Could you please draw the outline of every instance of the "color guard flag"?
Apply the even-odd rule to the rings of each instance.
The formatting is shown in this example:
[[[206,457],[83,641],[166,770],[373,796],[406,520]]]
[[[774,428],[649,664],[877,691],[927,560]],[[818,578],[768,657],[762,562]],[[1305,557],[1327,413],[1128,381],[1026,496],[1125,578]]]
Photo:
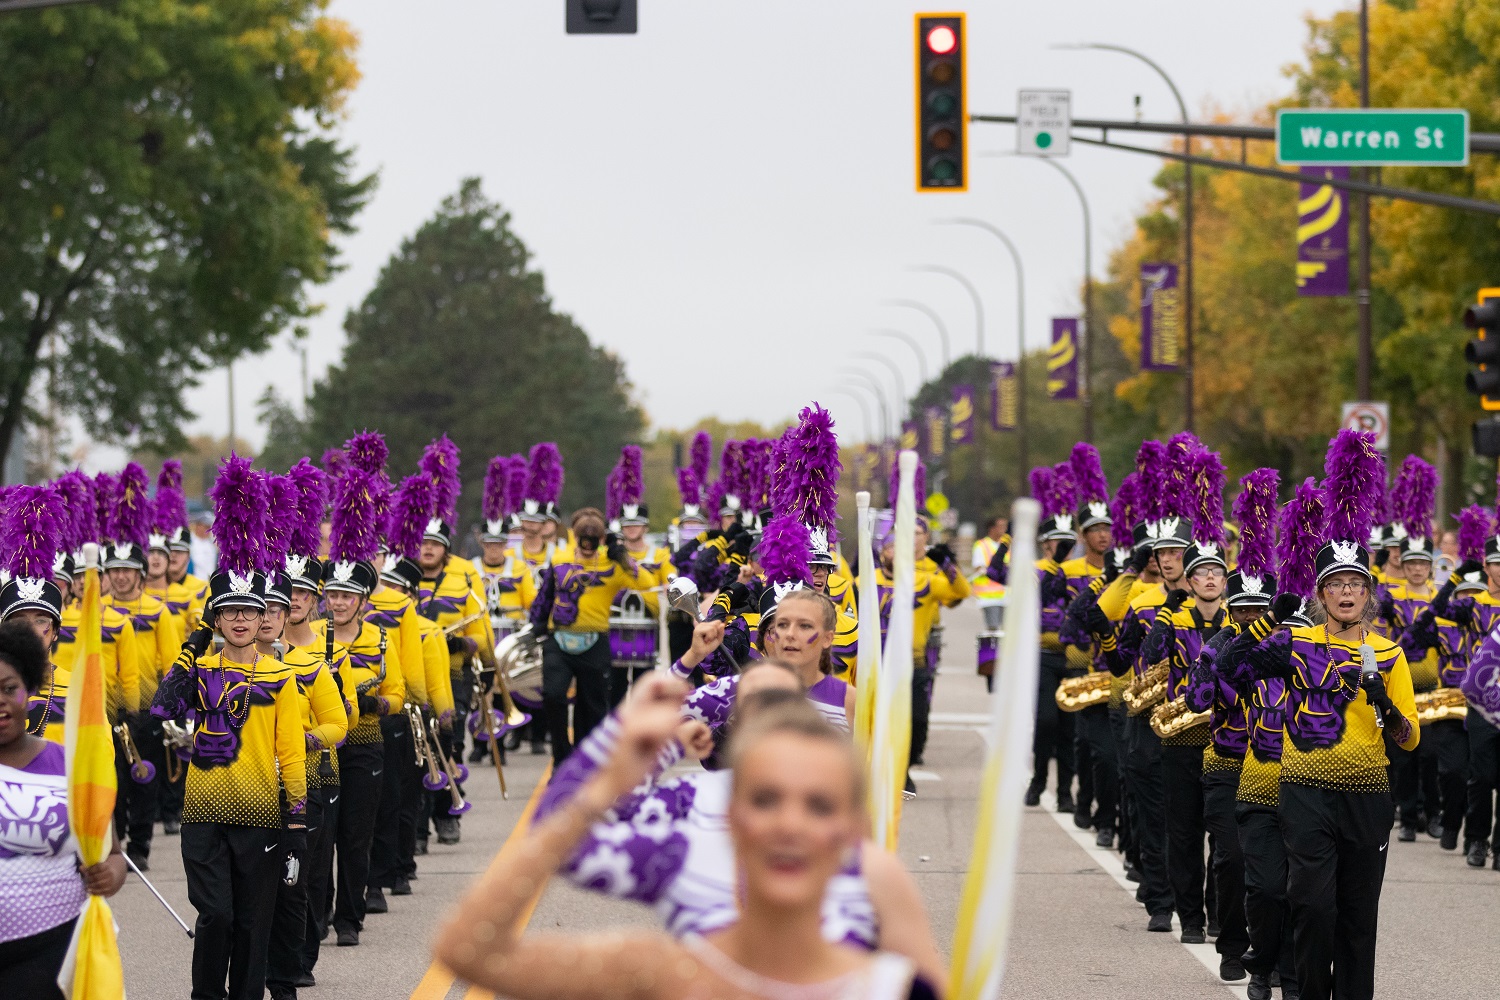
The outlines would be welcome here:
[[[888,625],[876,692],[872,736],[870,796],[874,840],[893,852],[897,847],[911,736],[911,692],[913,665],[915,586],[915,532],[916,512],[914,480],[917,461],[916,452],[902,451],[898,458],[899,481],[894,506],[894,561]],[[877,589],[864,587],[861,596]]]
[[[1039,601],[1037,573],[1014,573],[1008,592],[1007,624],[990,704],[991,715],[986,738],[988,750],[980,786],[980,800],[972,855],[961,897],[954,940],[950,994],[952,1000],[999,1000],[1011,920],[1022,811],[1017,805],[1023,798],[1029,775],[1039,659]],[[1036,558],[1036,531],[1040,508],[1034,499],[1018,499],[1012,507],[1012,565],[1030,567]]]
[[[853,730],[853,738],[868,767],[871,761],[873,720],[880,669],[880,602],[873,551],[873,527],[869,492],[858,492],[856,496],[858,527],[858,563],[859,569],[857,614],[861,633],[865,638],[857,647],[855,683],[856,709]]]
[[[113,738],[106,714],[101,628],[102,608],[96,550],[83,555],[86,568],[81,603],[82,615],[76,639],[83,653],[76,659],[70,680],[65,727],[65,745],[69,822],[76,841],[81,865],[88,868],[103,861],[111,851],[113,814],[117,790]],[[111,1000],[124,996],[123,972],[111,909],[103,897],[88,895],[56,982],[68,1000]]]
[[[1053,318],[1052,323],[1052,337],[1047,360],[1048,373],[1047,390],[1050,398],[1072,400],[1078,397],[1078,333],[1079,321],[1075,318]]]

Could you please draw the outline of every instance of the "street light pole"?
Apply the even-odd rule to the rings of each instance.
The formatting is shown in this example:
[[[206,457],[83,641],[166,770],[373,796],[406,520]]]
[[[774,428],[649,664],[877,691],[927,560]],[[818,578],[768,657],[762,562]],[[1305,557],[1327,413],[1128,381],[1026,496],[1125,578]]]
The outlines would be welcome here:
[[[913,271],[941,274],[952,278],[957,281],[966,289],[974,306],[976,326],[976,357],[985,358],[983,302],[976,287],[962,274],[954,269],[938,265],[919,265],[909,269]]]
[[[1194,334],[1193,221],[1193,181],[1192,166],[1189,161],[1185,165],[1183,207],[1184,248],[1184,332],[1183,355],[1184,391],[1184,428],[1190,432],[1194,427],[1194,385],[1193,350]],[[1130,56],[1146,64],[1159,75],[1169,88],[1179,107],[1182,122],[1185,126],[1191,124],[1185,103],[1173,80],[1158,64],[1142,53],[1126,47],[1107,43],[1085,43],[1074,45],[1057,45],[1052,48],[1067,49],[1090,49],[1116,52]],[[1183,137],[1185,155],[1192,156],[1191,133],[1185,130]],[[1362,12],[1366,0],[1361,0]]]
[[[1025,336],[1024,268],[1018,249],[1008,236],[998,228],[981,220],[970,218],[940,219],[940,224],[963,225],[982,229],[999,239],[1009,252],[1014,262],[1017,284],[1017,323],[1018,351],[1016,365],[1017,391],[1017,436],[1019,473],[1018,484],[1026,482],[1029,461],[1026,413]]]
[[[856,377],[862,380],[863,384],[861,388],[873,392],[881,415],[882,428],[887,440],[892,438],[892,424],[890,418],[890,408],[887,403],[884,387],[874,377],[864,370],[852,368],[841,369],[841,373],[847,377]]]
[[[847,387],[839,386],[832,390],[833,394],[842,395],[856,402],[862,418],[862,422],[865,432],[865,441],[872,441],[877,440],[877,436],[870,434],[872,424],[870,413],[865,397],[852,386]]]
[[[938,330],[943,350],[943,363],[945,372],[951,362],[951,354],[948,334],[946,327],[938,313],[930,307],[921,302],[910,300],[886,300],[884,305],[914,309],[923,313],[933,321]]]
[[[1356,295],[1358,318],[1357,377],[1357,398],[1362,401],[1370,400],[1372,396],[1371,238],[1369,194],[1359,194],[1359,226],[1360,256],[1359,285]],[[1368,1],[1361,0],[1359,14],[1359,92],[1361,108],[1369,108]],[[1362,167],[1360,179],[1368,183],[1370,179],[1369,167]]]
[[[888,337],[901,340],[912,349],[916,357],[921,384],[925,386],[929,380],[925,355],[920,345],[914,338],[902,331],[886,328],[884,329],[873,329],[868,332],[873,335]]]
[[[909,399],[899,366],[885,356],[874,352],[857,352],[850,356],[858,359],[878,362],[887,368],[890,372],[896,385],[898,395],[903,402]]]

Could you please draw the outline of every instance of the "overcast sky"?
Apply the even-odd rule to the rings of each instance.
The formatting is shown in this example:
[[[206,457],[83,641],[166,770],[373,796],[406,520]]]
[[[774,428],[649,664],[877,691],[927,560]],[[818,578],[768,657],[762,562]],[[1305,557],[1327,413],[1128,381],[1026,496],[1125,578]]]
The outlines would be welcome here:
[[[856,403],[827,391],[851,350],[878,349],[903,367],[909,392],[919,381],[910,349],[890,339],[855,345],[871,327],[895,326],[922,340],[933,373],[942,361],[935,326],[919,313],[881,306],[887,297],[921,298],[945,318],[956,355],[974,349],[976,329],[969,297],[953,279],[908,271],[921,263],[954,267],[980,285],[990,355],[1013,359],[1017,346],[1015,277],[1001,245],[983,232],[932,224],[953,214],[981,217],[1010,233],[1026,260],[1028,342],[1040,344],[1051,316],[1077,313],[1082,254],[1080,206],[1064,179],[1040,163],[973,156],[968,194],[915,194],[913,187],[913,3],[888,0],[643,0],[636,36],[566,36],[562,0],[334,0],[330,11],[355,27],[361,79],[341,134],[357,148],[360,169],[380,172],[380,187],[343,249],[346,271],[313,295],[325,305],[307,348],[314,379],[342,352],[344,314],[368,292],[389,256],[469,174],[509,210],[558,307],[622,359],[654,427],[680,427],[704,416],[776,420],[816,397],[828,404],[851,439],[866,432]],[[1076,117],[1131,118],[1137,93],[1147,120],[1171,120],[1178,114],[1169,92],[1149,68],[1121,54],[1051,50],[1054,43],[1101,40],[1140,49],[1171,73],[1196,117],[1216,107],[1237,116],[1288,91],[1282,67],[1301,56],[1307,17],[1348,6],[1331,0],[1260,0],[1252,4],[1173,0],[990,1],[969,3],[970,111],[1012,114],[1018,88],[1070,88]],[[1095,273],[1150,196],[1158,159],[1076,146],[1069,161],[1093,202]],[[238,431],[260,443],[252,402],[271,380],[289,397],[299,396],[298,355],[283,339],[271,352],[236,364]],[[223,375],[211,375],[190,401],[200,417],[190,431],[224,434],[228,421]],[[1011,126],[973,125],[969,134],[975,154],[1015,148]],[[891,377],[874,363],[863,364],[892,389]]]

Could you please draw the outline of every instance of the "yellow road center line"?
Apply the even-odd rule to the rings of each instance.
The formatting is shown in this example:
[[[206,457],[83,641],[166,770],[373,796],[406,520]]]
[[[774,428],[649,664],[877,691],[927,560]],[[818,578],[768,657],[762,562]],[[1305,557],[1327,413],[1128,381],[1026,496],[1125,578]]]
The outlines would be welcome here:
[[[515,849],[527,831],[552,772],[552,764],[548,762],[520,816],[491,865],[498,863],[499,859]],[[439,963],[433,961],[411,995],[411,1000],[443,1000],[458,977]],[[524,929],[531,917],[545,888],[544,882],[521,915],[520,928]],[[470,986],[465,995],[465,1000],[493,1000],[494,995],[490,991]]]

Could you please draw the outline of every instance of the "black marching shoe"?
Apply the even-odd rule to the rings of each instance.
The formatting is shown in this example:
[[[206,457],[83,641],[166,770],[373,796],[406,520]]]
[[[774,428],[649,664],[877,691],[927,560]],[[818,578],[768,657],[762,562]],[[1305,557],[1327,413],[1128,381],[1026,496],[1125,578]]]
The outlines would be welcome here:
[[[1417,835],[1417,830],[1414,824],[1402,823],[1397,839],[1401,842],[1415,842]]]
[[[293,986],[300,988],[308,988],[316,986],[316,980],[311,972],[305,971],[297,974],[293,981]]]
[[[1096,847],[1107,849],[1112,848],[1114,843],[1114,829],[1106,826],[1098,830],[1095,840]]]
[[[1267,975],[1252,974],[1247,989],[1247,997],[1251,1000],[1271,1000],[1272,992]]]
[[[1180,938],[1181,943],[1186,944],[1205,944],[1207,939],[1203,927],[1185,927],[1182,932]]]
[[[1439,818],[1432,818],[1427,825],[1427,832],[1428,836],[1434,839],[1439,839],[1443,836],[1444,828]]]
[[[1158,913],[1151,916],[1148,923],[1148,931],[1153,932],[1170,932],[1172,928],[1172,919],[1170,913]]]
[[[1458,843],[1458,829],[1451,830],[1445,827],[1442,831],[1440,842],[1440,849],[1447,851],[1453,851],[1457,849]]]
[[[145,872],[150,870],[149,861],[149,852],[138,847],[134,844],[130,844],[125,848],[124,852],[141,872]]]
[[[424,856],[428,854],[428,837],[421,837],[416,840],[415,845],[414,854],[418,856]]]
[[[269,993],[271,1000],[297,1000],[297,990],[291,986],[278,983],[276,984],[268,984]]]
[[[1042,787],[1034,782],[1027,787],[1024,799],[1024,804],[1028,807],[1032,807],[1039,806]]]
[[[1300,984],[1295,980],[1283,977],[1280,985],[1282,1000],[1300,1000]]]
[[[365,901],[365,909],[367,914],[386,914],[389,909],[388,904],[382,891],[379,887],[370,886],[367,890]]]
[[[1127,880],[1133,883],[1140,884],[1142,879],[1139,869],[1127,862],[1124,867],[1124,873]]]
[[[397,876],[394,880],[391,889],[391,895],[396,896],[408,896],[412,894],[410,882],[405,876]]]
[[[544,742],[533,740],[531,743],[531,747],[530,751],[532,755],[537,756],[546,755],[548,751]]]
[[[170,836],[179,835],[181,826],[180,817],[176,816],[167,816],[163,818],[163,833]]]
[[[1088,803],[1083,801],[1079,801],[1073,815],[1073,819],[1075,826],[1079,829],[1090,829],[1093,825],[1092,811]]]
[[[353,929],[337,930],[337,946],[342,947],[359,945],[359,932]]]
[[[460,842],[461,836],[459,822],[456,817],[449,816],[447,817],[437,817],[433,820],[437,830],[439,844],[452,845]]]
[[[1057,798],[1057,812],[1061,814],[1070,814],[1075,812],[1075,802],[1070,790],[1065,788],[1058,791]]]
[[[1492,868],[1496,871],[1500,871],[1500,850],[1494,853],[1491,864]]]
[[[1213,938],[1217,938],[1220,933],[1220,928],[1216,916],[1209,916],[1207,920],[1207,935]]]
[[[469,763],[477,764],[487,762],[489,757],[489,752],[487,746],[482,743],[476,743],[469,755]]]
[[[1466,862],[1468,866],[1476,868],[1483,868],[1486,862],[1487,850],[1484,841],[1474,841],[1466,846]]]
[[[1245,978],[1247,974],[1246,970],[1241,960],[1233,956],[1226,956],[1221,959],[1219,973],[1221,980],[1228,982],[1237,982]]]

